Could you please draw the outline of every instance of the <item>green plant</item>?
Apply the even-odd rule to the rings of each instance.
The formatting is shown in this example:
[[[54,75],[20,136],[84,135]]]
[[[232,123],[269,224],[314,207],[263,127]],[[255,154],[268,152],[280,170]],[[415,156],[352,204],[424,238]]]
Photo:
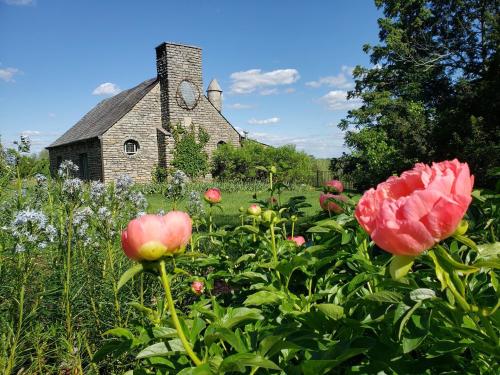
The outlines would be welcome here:
[[[172,132],[175,141],[174,156],[172,163],[174,167],[182,171],[192,178],[205,175],[208,171],[208,156],[204,149],[209,140],[209,134],[201,127],[195,128],[195,125],[191,125],[189,129],[184,128],[179,124],[176,126],[172,126]]]

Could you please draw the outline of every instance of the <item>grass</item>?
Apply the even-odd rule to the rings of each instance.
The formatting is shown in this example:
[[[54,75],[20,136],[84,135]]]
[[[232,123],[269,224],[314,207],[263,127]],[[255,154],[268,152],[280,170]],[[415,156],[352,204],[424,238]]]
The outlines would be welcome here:
[[[240,207],[246,208],[254,201],[252,192],[225,192],[222,190],[222,204],[223,211],[215,215],[215,224],[220,225],[237,225],[239,221]],[[286,202],[290,197],[304,195],[307,201],[313,207],[305,208],[304,211],[306,216],[312,216],[320,210],[319,201],[320,192],[313,188],[305,188],[292,191],[286,191],[282,193],[281,198],[282,202]],[[172,202],[168,200],[160,194],[149,194],[147,197],[149,203],[148,208],[148,213],[156,213],[160,210],[168,211],[172,209]],[[267,199],[269,193],[265,191],[257,192],[257,199],[262,200]],[[186,210],[186,201],[184,200],[178,204],[178,209],[182,210]]]

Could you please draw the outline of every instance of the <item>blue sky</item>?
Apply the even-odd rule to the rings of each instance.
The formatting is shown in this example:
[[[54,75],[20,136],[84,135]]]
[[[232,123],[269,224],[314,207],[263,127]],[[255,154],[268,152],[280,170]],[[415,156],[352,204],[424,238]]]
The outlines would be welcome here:
[[[23,133],[31,137],[34,151],[38,151],[62,134],[102,99],[156,75],[154,47],[165,41],[195,45],[203,48],[203,76],[205,89],[212,78],[217,78],[224,92],[223,114],[238,128],[249,132],[250,137],[275,145],[290,143],[317,157],[339,156],[344,150],[342,133],[335,126],[357,102],[345,101],[345,94],[352,86],[351,69],[356,65],[370,66],[369,59],[362,51],[362,44],[377,42],[379,12],[370,0],[279,1],[195,0],[188,1],[0,0],[0,133],[4,144],[8,146]]]

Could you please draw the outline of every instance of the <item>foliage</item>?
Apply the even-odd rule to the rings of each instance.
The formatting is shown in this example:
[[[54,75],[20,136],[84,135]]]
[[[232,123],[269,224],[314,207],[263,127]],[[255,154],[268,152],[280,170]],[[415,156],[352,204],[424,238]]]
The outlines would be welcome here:
[[[192,178],[202,176],[207,173],[209,168],[208,161],[208,156],[204,149],[209,140],[209,134],[201,127],[196,128],[193,124],[189,129],[184,128],[180,124],[172,127],[172,132],[175,142],[174,154],[172,165],[176,168],[182,171]]]
[[[243,181],[260,180],[266,180],[266,174],[256,168],[259,166],[275,165],[280,172],[278,178],[287,183],[301,183],[308,182],[312,172],[313,158],[303,152],[297,151],[293,145],[287,145],[279,147],[270,147],[251,140],[247,140],[243,142],[242,147],[235,147],[229,144],[221,145],[214,153],[212,157],[212,175],[218,179],[227,180],[239,180]]]
[[[458,158],[468,162],[475,174],[479,186],[493,186],[495,179],[488,172],[500,162],[498,122],[500,111],[500,59],[498,47],[500,38],[499,0],[449,2],[438,0],[385,1],[377,0],[376,5],[383,10],[384,17],[379,20],[380,45],[364,45],[364,51],[369,54],[374,68],[355,67],[356,87],[348,96],[362,98],[362,107],[350,111],[339,127],[347,132],[344,140],[353,152],[333,161],[334,166],[352,173],[359,187],[364,189],[381,181],[383,177],[394,172],[399,173],[418,162]]]
[[[271,179],[272,168],[260,170],[268,176],[268,190],[259,192],[258,204],[263,207],[263,215],[253,216],[241,211],[236,224],[220,227],[206,216],[224,214],[228,195],[222,190],[221,210],[202,205],[199,194],[193,208],[194,231],[191,243],[181,257],[163,259],[165,271],[156,263],[133,263],[125,257],[120,247],[120,233],[128,221],[144,211],[144,200],[126,176],[107,187],[97,182],[79,184],[71,175],[55,180],[21,181],[22,199],[18,208],[17,191],[0,191],[0,243],[0,361],[0,373],[57,373],[92,374],[109,373],[204,374],[243,373],[260,374],[399,373],[498,373],[500,321],[499,316],[499,279],[500,195],[486,191],[473,193],[473,202],[466,217],[470,226],[466,235],[455,235],[417,258],[410,272],[399,281],[392,280],[389,268],[391,255],[380,250],[361,229],[352,215],[356,197],[349,194],[342,214],[331,216],[326,212],[300,219],[308,205],[304,197],[285,195],[286,186]],[[179,336],[179,328],[201,364],[196,369]],[[204,282],[205,292],[199,296],[191,291],[192,281]],[[306,244],[300,247],[286,237],[305,236]],[[167,282],[174,301],[165,300]],[[175,306],[178,322],[172,321],[171,305]]]

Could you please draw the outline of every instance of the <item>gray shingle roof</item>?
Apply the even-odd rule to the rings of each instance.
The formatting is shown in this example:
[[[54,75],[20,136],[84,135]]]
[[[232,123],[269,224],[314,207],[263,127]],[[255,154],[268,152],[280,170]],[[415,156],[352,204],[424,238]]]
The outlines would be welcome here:
[[[136,86],[128,90],[122,92],[110,98],[103,100],[90,111],[72,127],[46,148],[50,148],[66,144],[97,137],[103,134],[134,107],[157,83],[157,78],[147,80]]]

